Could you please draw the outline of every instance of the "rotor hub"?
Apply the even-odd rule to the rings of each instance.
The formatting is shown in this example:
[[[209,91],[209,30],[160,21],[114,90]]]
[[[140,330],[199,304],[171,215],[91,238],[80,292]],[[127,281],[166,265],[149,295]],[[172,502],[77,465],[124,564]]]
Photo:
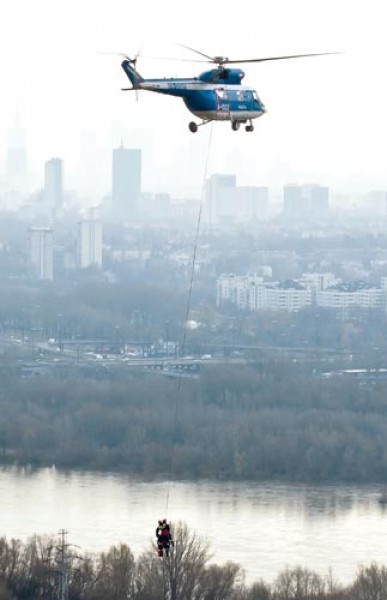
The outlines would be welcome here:
[[[216,56],[213,58],[213,62],[219,65],[223,65],[227,63],[229,61],[228,57]]]

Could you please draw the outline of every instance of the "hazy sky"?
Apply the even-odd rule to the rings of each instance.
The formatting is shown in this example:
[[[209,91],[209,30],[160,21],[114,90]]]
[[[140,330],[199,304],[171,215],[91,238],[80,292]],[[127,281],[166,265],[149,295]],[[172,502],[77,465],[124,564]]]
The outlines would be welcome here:
[[[211,55],[219,54],[234,58],[331,51],[344,51],[343,55],[243,66],[246,73],[244,83],[256,87],[269,112],[255,123],[255,133],[232,132],[229,123],[214,123],[209,172],[235,172],[240,184],[254,185],[317,181],[344,189],[359,184],[368,189],[387,188],[386,112],[387,102],[386,69],[387,65],[386,0],[243,0],[234,4],[199,0],[194,2],[142,0],[4,0],[0,4],[0,60],[2,80],[0,102],[0,159],[5,157],[7,131],[18,113],[28,136],[28,156],[36,172],[50,156],[64,157],[69,180],[76,173],[80,155],[92,170],[94,155],[98,169],[97,180],[108,187],[109,175],[110,150],[122,138],[129,148],[144,140],[148,164],[144,168],[144,188],[187,194],[200,191],[210,130],[208,125],[192,135],[186,126],[192,117],[181,100],[142,92],[137,103],[134,94],[121,92],[120,88],[128,85],[118,57],[98,54],[104,52],[144,53],[137,68],[145,77],[196,76],[206,65],[144,58],[150,56],[195,58],[174,43],[181,42]],[[152,157],[157,168],[149,168]]]

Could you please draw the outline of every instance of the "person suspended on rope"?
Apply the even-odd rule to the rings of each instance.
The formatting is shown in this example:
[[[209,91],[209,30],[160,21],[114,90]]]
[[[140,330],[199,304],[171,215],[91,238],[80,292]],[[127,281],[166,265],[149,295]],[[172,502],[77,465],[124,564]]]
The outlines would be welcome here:
[[[170,546],[174,544],[170,530],[170,526],[165,518],[158,521],[158,525],[156,529],[157,547],[158,556],[163,557],[165,551],[165,556],[169,556]]]

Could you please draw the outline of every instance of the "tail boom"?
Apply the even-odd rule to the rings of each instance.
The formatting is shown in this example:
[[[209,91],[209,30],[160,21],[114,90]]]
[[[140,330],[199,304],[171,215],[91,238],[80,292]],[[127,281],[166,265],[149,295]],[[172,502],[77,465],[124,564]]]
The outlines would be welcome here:
[[[125,59],[121,64],[121,66],[131,83],[134,89],[138,88],[144,80],[135,68],[135,62],[128,59]]]

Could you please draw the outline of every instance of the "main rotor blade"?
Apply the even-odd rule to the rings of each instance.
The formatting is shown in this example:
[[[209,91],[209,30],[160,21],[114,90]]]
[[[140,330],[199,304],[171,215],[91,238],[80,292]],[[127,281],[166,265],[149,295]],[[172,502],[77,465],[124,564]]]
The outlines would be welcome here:
[[[214,62],[214,57],[212,57],[202,52],[188,46],[183,44],[178,44],[179,46],[189,50],[208,59],[210,60],[208,61]]]
[[[339,54],[339,52],[326,52],[322,53],[318,53],[304,54],[293,55],[281,56],[261,58],[251,59],[232,60],[228,60],[224,63],[226,64],[249,63],[280,60],[300,58],[305,57],[311,57],[327,55]]]

